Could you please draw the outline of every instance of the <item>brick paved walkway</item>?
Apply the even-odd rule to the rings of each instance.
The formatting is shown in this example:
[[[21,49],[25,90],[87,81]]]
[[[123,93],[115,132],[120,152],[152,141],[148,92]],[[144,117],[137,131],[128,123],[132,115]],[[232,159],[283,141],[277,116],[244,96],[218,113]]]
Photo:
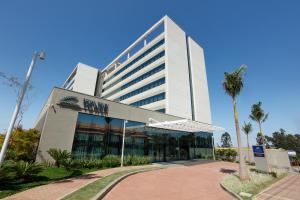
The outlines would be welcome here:
[[[255,200],[300,200],[300,174],[289,174],[288,176],[273,185],[269,188],[264,191],[255,198]]]
[[[97,171],[86,174],[68,179],[66,179],[45,185],[36,187],[16,194],[5,198],[7,200],[53,200],[60,199],[73,192],[88,184],[108,175],[121,171],[126,170],[142,168],[149,167],[153,167],[150,165],[146,165],[148,166],[132,166],[121,168],[114,168]]]
[[[111,190],[104,198],[106,200],[167,200],[171,199],[174,200],[194,200],[198,199],[209,200],[230,200],[235,199],[231,196],[220,187],[219,183],[223,176],[225,176],[227,171],[237,170],[238,165],[234,163],[220,162],[202,163],[196,162],[192,163],[181,164],[161,170],[152,171],[134,175],[127,178],[122,181]]]

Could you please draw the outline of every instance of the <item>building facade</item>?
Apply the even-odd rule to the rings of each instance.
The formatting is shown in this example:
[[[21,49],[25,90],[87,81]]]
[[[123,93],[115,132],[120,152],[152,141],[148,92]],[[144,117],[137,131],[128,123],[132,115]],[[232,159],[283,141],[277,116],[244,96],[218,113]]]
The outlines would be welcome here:
[[[167,16],[165,16],[149,29],[132,44],[112,61],[110,64],[100,71],[94,71],[91,80],[94,83],[88,86],[79,87],[72,89],[75,91],[104,98],[110,100],[119,102],[134,106],[165,113],[193,120],[211,124],[211,114],[203,48],[190,37],[173,21]],[[72,75],[67,79],[66,83],[75,82]],[[84,85],[84,82],[75,85]],[[72,90],[69,86],[64,88]]]
[[[166,161],[199,158],[213,158],[212,132],[221,129],[212,125],[208,90],[203,49],[174,22],[166,15],[149,29],[102,70],[80,63],[75,68],[63,85],[63,88],[54,88],[51,93],[38,118],[35,128],[41,132],[41,136],[38,148],[37,161],[42,162],[52,161],[47,151],[51,148],[62,149],[71,152],[74,158],[81,159],[101,158],[110,154],[120,156],[121,152],[123,132],[125,136],[125,155],[143,155],[151,157],[153,161]]]
[[[104,157],[106,155],[121,155],[122,141],[122,135],[125,127],[125,155],[134,155],[149,156],[154,161],[166,161],[199,158],[212,158],[212,134],[209,128],[202,131],[191,131],[178,128],[162,128],[153,124],[151,126],[151,120],[162,121],[160,122],[184,120],[183,118],[141,108],[135,107],[101,98],[80,93],[59,88],[54,88],[51,93],[46,104],[40,114],[35,128],[41,132],[41,136],[36,157],[37,162],[48,162],[52,160],[47,151],[51,148],[66,150],[72,153],[74,159],[96,159]]]

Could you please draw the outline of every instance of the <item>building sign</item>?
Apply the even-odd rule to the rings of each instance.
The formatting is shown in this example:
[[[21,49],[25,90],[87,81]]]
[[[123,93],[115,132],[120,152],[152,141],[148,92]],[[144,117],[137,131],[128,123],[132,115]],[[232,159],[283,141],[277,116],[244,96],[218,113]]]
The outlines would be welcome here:
[[[81,110],[81,108],[79,104],[78,103],[79,101],[77,97],[71,96],[65,96],[67,97],[63,97],[59,102],[58,105],[62,107],[68,108],[76,110]]]
[[[67,96],[62,98],[61,99],[58,104],[60,106],[65,108],[69,108],[75,110],[83,110],[86,112],[104,115],[108,115],[109,108],[108,104],[103,103],[83,98],[83,108],[79,105],[79,101],[77,97],[73,96]]]
[[[99,114],[103,115],[107,115],[108,114],[108,110],[109,110],[108,104],[97,102],[96,102],[92,100],[86,99],[84,98],[83,102],[84,108],[84,110],[90,112]]]
[[[255,145],[257,146],[252,146],[253,150],[254,157],[265,157],[264,146],[262,145]]]

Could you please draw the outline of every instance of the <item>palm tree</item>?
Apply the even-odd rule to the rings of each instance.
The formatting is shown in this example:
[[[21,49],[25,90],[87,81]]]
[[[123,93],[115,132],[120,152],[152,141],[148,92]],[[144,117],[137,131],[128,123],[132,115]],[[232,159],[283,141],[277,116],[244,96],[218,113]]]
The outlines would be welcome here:
[[[243,75],[247,69],[245,65],[242,65],[241,67],[231,73],[225,72],[224,75],[223,87],[225,91],[232,99],[233,103],[234,115],[236,131],[238,147],[239,157],[239,173],[240,179],[241,181],[248,180],[249,178],[248,169],[247,171],[246,166],[241,147],[242,147],[241,140],[239,124],[238,118],[238,114],[236,106],[237,101],[237,97],[240,93],[244,85],[243,80]]]
[[[53,158],[55,162],[55,166],[60,167],[63,162],[71,158],[71,153],[66,150],[57,149],[53,148],[51,148],[47,151],[49,155]]]
[[[262,136],[262,139],[264,145],[265,143],[265,139],[262,129],[262,123],[266,121],[268,117],[268,114],[265,114],[264,111],[261,106],[263,104],[260,102],[257,103],[252,105],[251,112],[251,114],[249,116],[252,120],[257,122],[259,126],[259,132]]]
[[[250,153],[249,148],[250,150],[249,141],[249,134],[252,132],[253,128],[252,130],[252,125],[249,121],[248,123],[244,122],[244,126],[242,128],[243,132],[246,134],[247,138],[248,153],[248,159],[250,162]]]

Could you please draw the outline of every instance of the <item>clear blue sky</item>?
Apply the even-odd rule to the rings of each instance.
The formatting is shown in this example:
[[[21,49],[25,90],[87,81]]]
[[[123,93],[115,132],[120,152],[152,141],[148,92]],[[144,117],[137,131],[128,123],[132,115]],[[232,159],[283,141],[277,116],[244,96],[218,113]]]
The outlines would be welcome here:
[[[205,50],[206,63],[211,103],[213,123],[226,128],[235,142],[235,134],[231,99],[225,95],[221,85],[224,71],[231,71],[242,64],[248,64],[248,70],[245,81],[245,87],[238,100],[238,106],[240,122],[249,121],[250,106],[258,101],[263,101],[263,108],[271,114],[263,127],[267,135],[282,127],[292,133],[300,133],[300,39],[300,2],[296,0],[243,1],[239,0],[216,1],[212,0],[178,1],[169,0],[159,1],[130,1],[57,1],[25,1],[5,0],[0,2],[0,71],[18,76],[23,78],[31,59],[34,50],[44,50],[47,54],[46,60],[39,63],[32,76],[32,83],[35,87],[32,105],[25,115],[24,124],[25,128],[32,127],[53,86],[60,86],[78,62],[82,62],[100,68],[106,66],[112,59],[159,19],[167,14],[191,36],[202,45]],[[1,84],[0,89],[1,94],[0,103],[0,132],[6,128],[14,108],[15,96],[12,90]],[[251,138],[253,142],[258,129],[256,124]],[[221,133],[217,133],[217,143]]]

